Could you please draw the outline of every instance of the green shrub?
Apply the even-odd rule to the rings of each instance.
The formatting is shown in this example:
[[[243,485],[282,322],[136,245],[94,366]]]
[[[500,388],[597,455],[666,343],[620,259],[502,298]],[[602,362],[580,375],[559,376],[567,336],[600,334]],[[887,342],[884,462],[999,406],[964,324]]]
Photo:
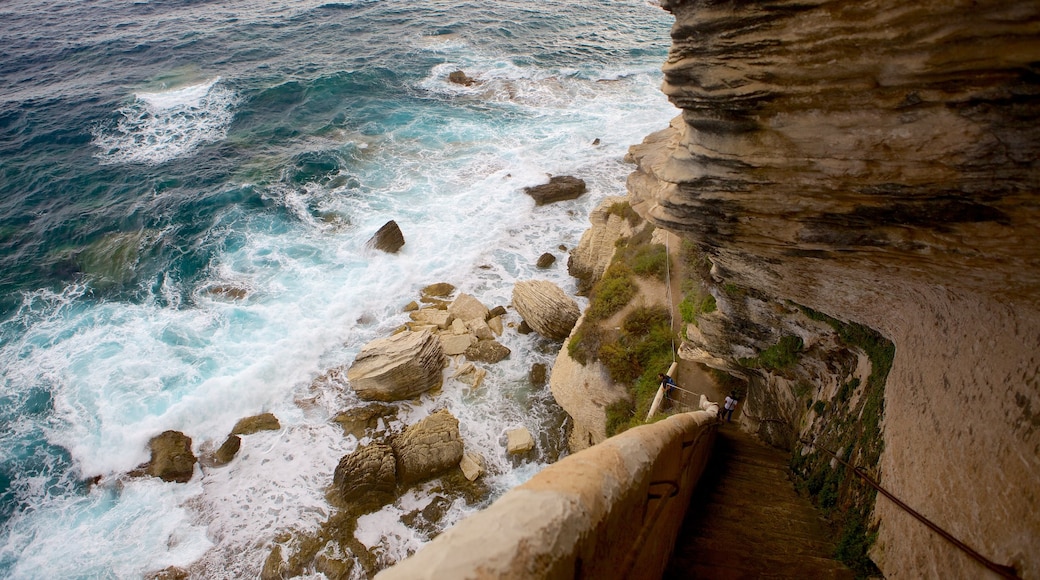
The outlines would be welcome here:
[[[781,371],[789,369],[797,362],[803,347],[803,341],[799,336],[787,335],[780,338],[778,342],[760,353],[757,357],[741,359],[739,362],[745,366],[753,368],[760,368],[773,371]]]
[[[640,276],[648,278],[656,278],[663,281],[670,268],[670,261],[665,244],[649,244],[630,247],[626,253],[625,260],[631,267],[633,272]]]
[[[607,406],[605,410],[607,418],[606,423],[606,432],[608,437],[613,435],[625,429],[634,417],[635,410],[632,401],[626,399],[622,399]]]
[[[590,303],[586,316],[593,322],[607,318],[619,311],[637,294],[638,288],[632,278],[632,273],[628,266],[622,263],[614,262],[608,267],[603,276],[592,288]]]

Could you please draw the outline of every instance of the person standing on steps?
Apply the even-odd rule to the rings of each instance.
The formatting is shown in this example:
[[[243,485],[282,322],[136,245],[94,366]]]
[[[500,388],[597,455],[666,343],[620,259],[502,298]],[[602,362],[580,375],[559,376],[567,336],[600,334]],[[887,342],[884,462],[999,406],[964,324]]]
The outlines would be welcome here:
[[[724,406],[720,408],[718,417],[721,422],[725,418],[726,423],[731,422],[731,418],[739,399],[737,398],[736,391],[732,391],[725,399]]]
[[[677,385],[673,378],[666,374],[662,373],[658,373],[658,378],[662,387],[664,388],[664,393],[665,397],[669,397],[672,391]]]

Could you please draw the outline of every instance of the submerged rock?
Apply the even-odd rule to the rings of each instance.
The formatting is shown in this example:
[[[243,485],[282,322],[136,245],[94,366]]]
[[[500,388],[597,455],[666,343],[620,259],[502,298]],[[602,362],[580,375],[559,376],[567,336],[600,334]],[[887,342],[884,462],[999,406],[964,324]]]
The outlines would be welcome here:
[[[465,86],[471,86],[477,83],[477,81],[471,77],[469,77],[463,70],[456,70],[448,74],[448,81],[454,84],[457,84]]]
[[[372,341],[363,348],[346,373],[352,387],[361,399],[387,402],[411,398],[440,385],[442,381],[442,371],[446,362],[440,339],[428,331],[418,332],[405,331],[389,337]]]

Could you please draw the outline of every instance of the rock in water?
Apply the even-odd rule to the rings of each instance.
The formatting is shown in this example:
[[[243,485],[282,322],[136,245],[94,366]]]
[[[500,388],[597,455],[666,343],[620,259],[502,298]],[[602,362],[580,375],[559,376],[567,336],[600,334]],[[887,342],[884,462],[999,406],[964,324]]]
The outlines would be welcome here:
[[[388,402],[412,398],[426,391],[441,385],[443,369],[446,361],[440,340],[428,331],[416,332],[406,331],[389,337],[372,341],[363,348],[347,371],[347,377],[352,387],[362,399]]]
[[[489,314],[489,309],[477,299],[471,295],[463,293],[458,296],[448,307],[448,312],[457,318],[466,321],[475,319],[486,320]]]
[[[472,452],[465,452],[462,459],[459,464],[460,468],[467,480],[474,481],[486,472],[486,463],[484,457],[478,453]]]
[[[511,353],[510,349],[495,340],[480,340],[475,344],[466,349],[464,353],[468,360],[489,363],[496,363],[508,357]]]
[[[230,462],[241,448],[241,439],[238,435],[232,434],[225,441],[218,450],[214,453],[214,460],[216,465],[224,465]]]
[[[449,411],[442,409],[406,429],[402,434],[394,439],[393,447],[397,460],[397,473],[402,483],[406,485],[423,480],[443,472],[459,464],[463,456],[463,445],[458,427],[458,421]]]
[[[396,461],[391,447],[385,444],[374,443],[357,449],[349,455],[343,457],[335,469],[332,490],[335,496],[340,502],[354,504],[370,510],[394,500],[397,482]]]
[[[555,263],[556,259],[555,255],[548,253],[543,253],[538,259],[536,263],[536,267],[543,269],[549,268],[551,266]]]
[[[184,483],[190,480],[193,474],[196,458],[191,449],[192,440],[181,432],[168,430],[150,440],[151,459],[146,467],[146,473],[169,482],[177,482]]]
[[[550,282],[541,280],[517,282],[513,290],[513,304],[526,323],[534,330],[543,336],[555,340],[562,340],[567,337],[579,317],[580,311],[576,302],[565,294],[562,289]]]
[[[471,86],[477,82],[476,80],[468,76],[463,70],[455,70],[448,75],[448,81],[452,83],[467,86]]]
[[[585,182],[581,179],[570,176],[557,176],[551,178],[549,183],[537,186],[524,188],[524,191],[534,199],[537,205],[542,205],[559,201],[575,199],[584,194],[587,190]]]
[[[378,230],[368,242],[367,245],[388,253],[397,253],[405,243],[403,234],[398,225],[394,220],[390,220]]]
[[[529,430],[525,427],[521,427],[507,431],[507,453],[512,454],[522,454],[532,450],[535,446],[535,442]]]
[[[248,435],[256,433],[260,431],[279,430],[281,427],[280,423],[276,416],[271,413],[264,413],[259,415],[241,419],[236,423],[231,432],[232,435]]]
[[[374,403],[368,405],[347,410],[333,418],[333,422],[340,424],[344,431],[344,435],[352,435],[360,440],[368,430],[377,428],[380,419],[385,417],[388,422],[396,413],[396,407],[380,403]]]

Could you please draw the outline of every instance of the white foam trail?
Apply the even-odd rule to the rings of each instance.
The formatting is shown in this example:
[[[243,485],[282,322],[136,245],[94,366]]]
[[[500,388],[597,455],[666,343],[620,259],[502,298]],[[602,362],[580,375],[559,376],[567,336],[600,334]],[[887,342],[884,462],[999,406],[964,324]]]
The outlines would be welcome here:
[[[137,93],[132,101],[119,109],[120,118],[114,127],[96,127],[93,132],[93,143],[99,150],[97,157],[104,163],[141,163],[154,165],[188,155],[203,144],[223,140],[234,114],[233,109],[237,97],[231,89],[221,86],[219,77],[204,83],[158,93]]]

